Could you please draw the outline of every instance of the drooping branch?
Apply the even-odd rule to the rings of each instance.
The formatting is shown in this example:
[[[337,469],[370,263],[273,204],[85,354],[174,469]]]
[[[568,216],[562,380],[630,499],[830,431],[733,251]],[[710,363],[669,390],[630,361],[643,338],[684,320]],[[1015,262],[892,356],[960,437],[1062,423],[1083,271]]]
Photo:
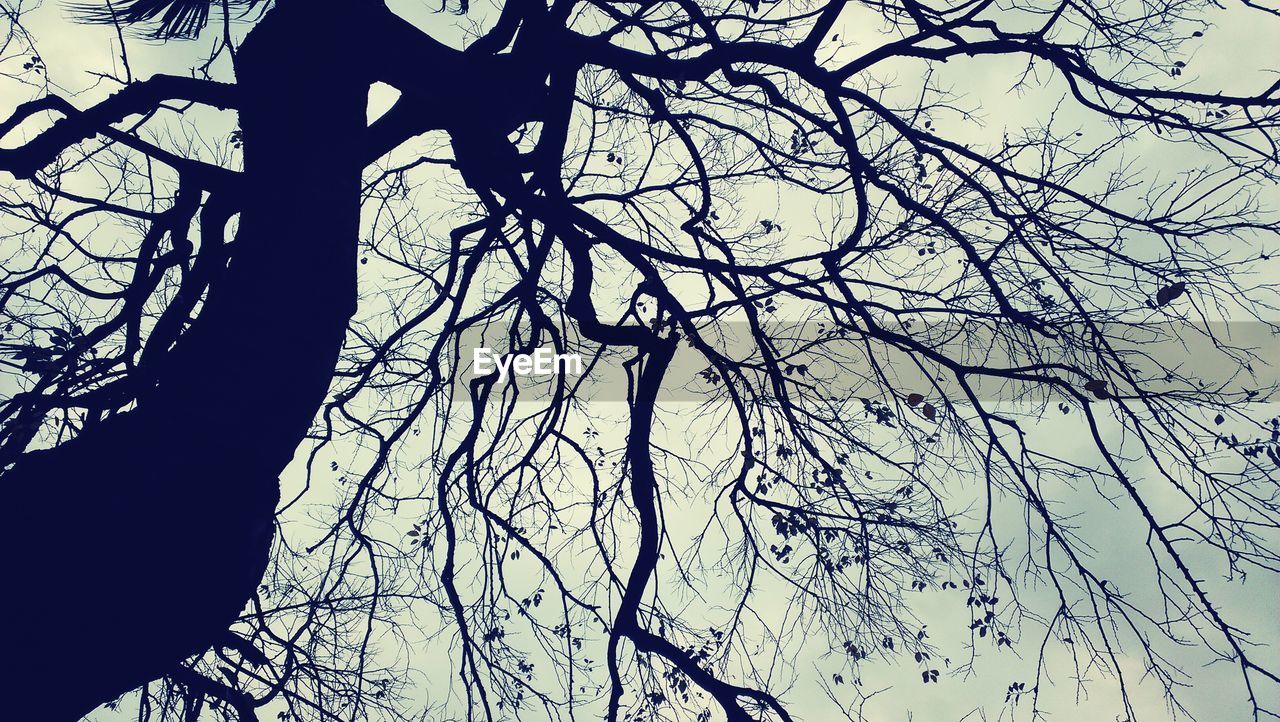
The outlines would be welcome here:
[[[170,164],[210,187],[226,187],[233,173],[193,159],[181,158],[114,129],[112,125],[132,115],[145,115],[155,112],[166,101],[179,100],[199,103],[222,109],[237,107],[236,86],[226,83],[168,75],[158,75],[130,85],[88,109],[80,110],[61,97],[51,95],[23,104],[0,125],[0,137],[5,136],[30,117],[43,112],[56,111],[64,116],[30,141],[16,148],[0,149],[0,168],[19,178],[29,178],[52,162],[65,150],[99,133]]]

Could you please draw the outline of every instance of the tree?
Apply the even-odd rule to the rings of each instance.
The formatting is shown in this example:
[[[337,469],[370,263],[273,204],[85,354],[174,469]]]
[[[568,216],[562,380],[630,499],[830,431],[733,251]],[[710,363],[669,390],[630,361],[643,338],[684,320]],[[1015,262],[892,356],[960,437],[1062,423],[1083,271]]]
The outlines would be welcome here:
[[[1116,715],[1152,714],[1133,694],[1152,683],[1180,710],[1200,659],[1226,660],[1254,718],[1276,714],[1277,660],[1223,610],[1221,575],[1265,586],[1278,567],[1280,420],[1267,417],[1267,356],[1239,341],[1240,318],[1274,333],[1274,288],[1262,275],[1272,254],[1280,83],[1245,91],[1197,85],[1186,60],[1208,31],[1207,2],[985,2],[504,2],[498,9],[447,8],[475,24],[448,42],[376,0],[240,2],[128,0],[78,10],[81,19],[116,28],[121,62],[99,79],[112,93],[83,106],[57,93],[21,3],[6,1],[5,75],[35,90],[4,122],[4,340],[13,392],[0,408],[15,627],[24,665],[8,679],[20,719],[72,720],[139,687],[142,717],[255,719],[266,709],[293,719],[416,718],[413,649],[436,655],[430,705],[467,718],[798,719],[791,683],[817,685],[840,711],[871,696],[861,678],[894,665],[935,686],[1005,650],[1022,656],[1001,703],[1036,718],[1056,676],[1114,676]],[[584,375],[536,382],[468,372],[471,349],[482,342],[512,355],[546,346],[587,359]],[[135,76],[127,53],[137,36],[210,49],[194,71]],[[980,73],[1012,77],[1030,118],[1001,119],[1015,104],[979,105],[962,90]],[[964,610],[959,632],[923,627],[933,598]],[[366,101],[375,82],[397,92],[389,110],[368,123]],[[828,674],[818,684],[796,655],[800,642]],[[1240,12],[1274,24],[1274,11],[1250,5]]]

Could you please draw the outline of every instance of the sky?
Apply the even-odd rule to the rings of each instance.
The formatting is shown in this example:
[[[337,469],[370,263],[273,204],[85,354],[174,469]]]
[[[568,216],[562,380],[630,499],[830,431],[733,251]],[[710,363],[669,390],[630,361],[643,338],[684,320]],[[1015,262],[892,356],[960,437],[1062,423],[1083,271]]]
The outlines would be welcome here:
[[[951,652],[941,683],[920,685],[917,666],[908,660],[870,670],[862,678],[863,715],[874,722],[945,722],[1030,719],[1026,709],[1000,705],[1007,685],[1026,678],[1029,650],[994,651],[982,644],[974,674],[958,672],[969,652],[967,638],[953,630],[967,623],[967,612],[957,600],[965,591],[931,589],[912,598],[913,609],[939,646]],[[41,77],[0,75],[0,115],[52,88],[82,108],[102,98],[113,87],[91,74],[106,68],[124,74],[120,40],[113,29],[71,23],[63,3],[0,0],[6,8],[31,8],[25,20],[48,71]],[[812,722],[836,721],[859,704],[854,684],[834,684],[833,674],[848,674],[842,661],[810,626],[813,620],[779,588],[775,599],[759,602],[760,624],[779,634],[778,679],[791,679],[786,699],[795,718]],[[1280,20],[1233,4],[1206,7],[1207,28],[1199,46],[1182,56],[1192,88],[1246,93],[1276,81]],[[979,145],[1034,122],[1063,95],[1061,84],[1049,80],[1015,88],[1020,68],[997,62],[950,63],[937,77],[982,111],[975,119],[937,118],[952,136]],[[1060,500],[1080,516],[1080,530],[1093,544],[1096,567],[1117,580],[1142,573],[1133,555],[1143,543],[1128,514],[1086,490],[1060,493]],[[1258,576],[1247,584],[1217,576],[1204,580],[1223,613],[1265,645],[1280,644],[1276,599],[1280,599],[1280,580]],[[1040,685],[1046,719],[1117,719],[1117,690],[1095,669],[1082,692],[1063,658],[1056,658],[1054,678]],[[1237,676],[1226,664],[1213,664],[1192,652],[1187,659],[1189,691],[1183,698],[1197,718],[1209,722],[1246,720]],[[448,655],[450,639],[432,634],[448,625],[424,612],[414,616],[404,631],[413,683],[423,704],[440,702],[439,690],[453,687],[454,670],[437,662]],[[661,444],[710,465],[731,451],[722,441],[707,437],[707,410],[673,390],[659,412]],[[1039,408],[1008,401],[997,409],[1022,418],[1028,433],[1056,454],[1087,457],[1089,445],[1081,436],[1079,415],[1039,414]],[[190,68],[209,47],[208,37],[190,42],[155,43],[132,37],[125,42],[128,69],[137,77]],[[796,243],[808,243],[823,233],[810,207],[798,207],[791,197],[762,190],[745,190],[741,212],[786,223]],[[290,514],[286,533],[302,544],[316,540],[322,526],[315,515],[348,492],[336,478],[316,479]],[[673,485],[670,521],[673,548],[686,548],[706,518],[709,500],[686,470],[684,487]],[[492,14],[480,3],[471,18],[431,11],[435,4],[398,0],[390,5],[445,42],[457,42],[462,28]],[[1171,153],[1163,140],[1142,134],[1127,145],[1124,156],[1137,159],[1153,174],[1170,174],[1205,161],[1190,151]],[[692,624],[719,618],[717,589],[735,575],[735,570],[707,571],[695,593],[688,596],[684,618]],[[229,153],[225,140],[236,126],[233,114],[202,110],[190,115],[207,159]],[[854,54],[884,38],[884,28],[864,13],[852,8],[837,29],[850,45],[832,52]],[[622,404],[607,397],[583,413],[608,438],[616,439],[624,417]],[[1174,720],[1151,684],[1138,684],[1134,703],[1143,720]],[[428,188],[413,201],[436,228],[450,217],[452,199]],[[410,440],[398,460],[398,469],[430,474],[436,449]],[[369,450],[340,444],[323,452],[316,464],[357,468]],[[368,312],[387,310],[380,291],[384,270],[376,263],[361,272]],[[947,492],[961,507],[982,488],[964,469],[954,469],[948,479]],[[1066,106],[1056,122],[1078,125],[1085,137],[1111,132],[1105,124]],[[1017,529],[1021,512],[1012,499],[994,501],[996,524]],[[303,491],[304,452],[284,476],[285,499]],[[390,104],[395,92],[381,85],[370,92],[369,113],[374,118]],[[409,504],[380,523],[399,531],[414,519]],[[1051,590],[1033,585],[1023,590],[1025,603],[1033,607],[1047,603]],[[571,546],[565,549],[566,569],[587,579],[595,570],[588,562],[575,569]],[[120,713],[96,712],[89,719],[102,722],[131,718],[128,700]],[[0,141],[6,147],[40,129],[38,120]],[[511,583],[535,586],[539,577],[530,569],[524,580],[515,564]],[[1251,412],[1263,419],[1278,413],[1280,405],[1258,403]],[[1258,190],[1272,208],[1280,207],[1280,194],[1274,186]],[[1280,666],[1280,653],[1272,645],[1257,654],[1260,660]],[[1141,661],[1123,656],[1130,680],[1142,677]],[[1034,619],[1025,619],[1021,631],[1032,640],[1040,630]],[[902,66],[900,84],[909,91],[915,67]],[[4,375],[0,392],[13,393],[12,378]],[[1129,470],[1139,480],[1152,471],[1138,466]],[[15,56],[0,59],[0,71],[8,71]],[[420,151],[421,144],[396,150],[401,155]],[[1275,238],[1259,241],[1277,247]]]

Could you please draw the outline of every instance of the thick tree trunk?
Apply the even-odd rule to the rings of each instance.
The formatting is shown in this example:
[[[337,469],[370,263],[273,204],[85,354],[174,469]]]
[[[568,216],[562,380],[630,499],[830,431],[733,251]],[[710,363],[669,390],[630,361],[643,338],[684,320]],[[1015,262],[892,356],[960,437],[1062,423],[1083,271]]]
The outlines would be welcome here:
[[[198,319],[157,370],[158,384],[132,411],[101,424],[52,451],[28,454],[3,477],[8,510],[3,539],[14,568],[5,581],[19,610],[10,616],[9,654],[19,669],[7,679],[6,719],[62,721],[76,719],[124,692],[164,675],[185,658],[209,648],[244,607],[267,565],[280,470],[288,463],[326,393],[350,314],[354,311],[360,170],[355,140],[363,130],[367,87],[342,49],[343,17],[329,8],[282,0],[249,36],[237,60],[247,185],[229,267],[213,286]]]

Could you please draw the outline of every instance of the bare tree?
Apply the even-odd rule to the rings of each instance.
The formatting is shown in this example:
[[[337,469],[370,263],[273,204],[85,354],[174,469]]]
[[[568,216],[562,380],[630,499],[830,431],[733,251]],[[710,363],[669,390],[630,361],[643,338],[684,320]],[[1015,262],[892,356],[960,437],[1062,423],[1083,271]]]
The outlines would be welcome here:
[[[806,689],[829,695],[831,713],[862,720],[874,669],[905,669],[924,686],[983,677],[982,656],[1018,654],[997,704],[1033,720],[1053,710],[1041,698],[1059,677],[1113,687],[1119,717],[1149,715],[1134,689],[1153,684],[1178,715],[1201,662],[1226,661],[1253,717],[1276,716],[1280,663],[1218,602],[1223,575],[1266,588],[1280,567],[1280,420],[1268,417],[1268,360],[1239,336],[1245,326],[1274,334],[1275,290],[1264,274],[1274,250],[1279,83],[1245,92],[1198,85],[1187,59],[1211,28],[1200,0],[887,2],[506,1],[496,8],[439,7],[475,21],[446,43],[378,2],[129,0],[73,9],[78,19],[115,26],[122,58],[85,105],[52,85],[22,1],[4,0],[3,77],[33,90],[2,124],[4,371],[14,390],[0,406],[14,648],[24,661],[6,680],[17,719],[73,720],[136,689],[139,719],[420,719],[422,659],[436,670],[424,702],[432,719],[791,720]],[[546,347],[585,358],[586,371],[538,382],[469,370],[475,346],[515,355]],[[139,35],[208,51],[192,70],[136,77],[125,50]],[[1021,103],[980,98],[976,75],[1010,78]],[[375,82],[397,91],[391,108],[369,123],[366,101]],[[958,628],[925,627],[936,599],[963,614]],[[1274,24],[1276,11],[1249,3],[1237,12]],[[816,683],[803,657],[822,657]]]

